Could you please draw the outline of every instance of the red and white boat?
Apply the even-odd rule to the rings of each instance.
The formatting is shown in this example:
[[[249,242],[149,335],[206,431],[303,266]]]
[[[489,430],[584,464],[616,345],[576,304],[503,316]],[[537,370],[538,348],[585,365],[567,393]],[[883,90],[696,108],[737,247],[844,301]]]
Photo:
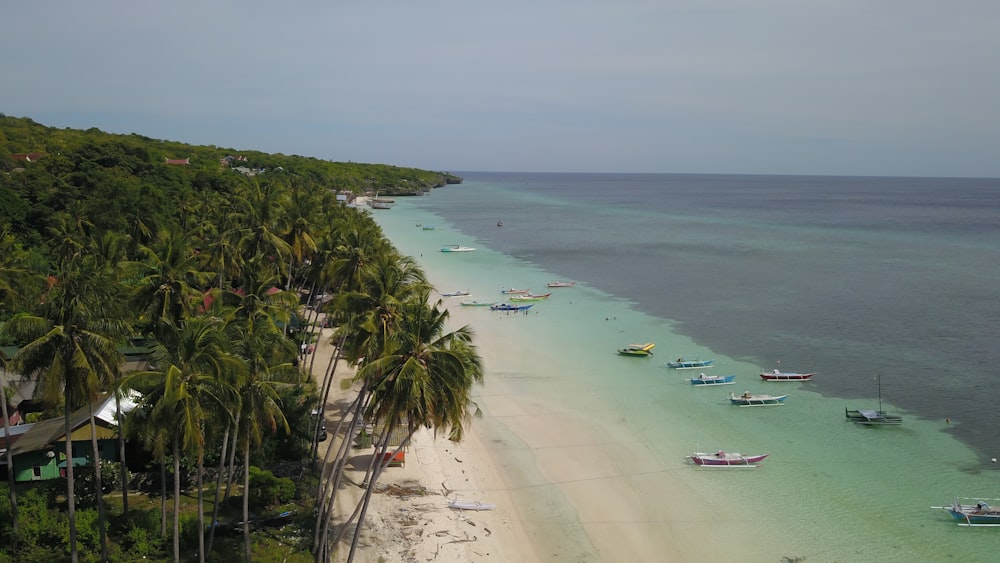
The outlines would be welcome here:
[[[774,382],[797,381],[809,381],[816,373],[805,373],[783,372],[777,369],[775,369],[770,372],[762,372],[758,375],[765,381]]]
[[[768,454],[744,455],[739,453],[727,452],[720,450],[715,453],[704,453],[698,452],[689,456],[695,464],[704,467],[738,467],[751,468],[756,467],[756,463],[760,462],[770,455]]]

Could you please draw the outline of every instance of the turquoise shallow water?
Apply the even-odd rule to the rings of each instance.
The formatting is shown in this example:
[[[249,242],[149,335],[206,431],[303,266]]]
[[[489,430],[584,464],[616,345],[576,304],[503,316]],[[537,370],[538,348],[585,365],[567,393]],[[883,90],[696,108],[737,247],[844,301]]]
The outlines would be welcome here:
[[[489,409],[503,399],[491,392],[515,393],[534,407],[608,421],[608,435],[643,447],[653,461],[642,467],[621,467],[639,487],[644,480],[673,479],[709,501],[715,520],[694,524],[720,527],[719,541],[750,536],[754,542],[741,548],[748,561],[777,561],[784,557],[815,561],[897,561],[990,560],[1000,547],[998,530],[957,528],[943,511],[930,511],[929,506],[947,504],[954,495],[997,496],[998,474],[967,446],[948,435],[946,421],[909,417],[901,428],[863,428],[844,422],[843,408],[875,406],[870,398],[849,401],[822,397],[814,384],[757,384],[755,373],[766,366],[727,356],[727,350],[711,350],[681,333],[677,321],[643,313],[627,295],[614,295],[581,281],[575,288],[555,289],[553,298],[534,307],[529,316],[513,317],[465,308],[455,314],[477,326],[491,326],[484,333],[504,339],[502,353],[487,356],[487,386],[479,392],[489,420],[484,433],[510,446],[504,470],[512,489],[521,490],[521,510],[539,514],[538,528],[550,536],[581,534],[582,526],[564,493],[541,477],[536,461],[546,454],[546,445],[527,447],[532,437],[515,434],[516,421]],[[565,272],[549,272],[534,264],[491,250],[482,237],[473,238],[433,213],[433,198],[447,197],[443,190],[421,199],[399,199],[393,209],[375,216],[397,248],[422,262],[442,292],[468,288],[474,298],[499,299],[500,287],[529,287],[541,292],[546,282],[565,277]],[[685,455],[719,448],[772,455],[758,470],[731,472],[697,471],[685,463]],[[698,372],[667,370],[662,362],[679,355],[716,358],[715,374],[737,374],[737,385],[718,388],[693,388],[683,380]],[[792,394],[786,407],[744,409],[728,406],[727,393],[745,390]],[[603,555],[584,542],[549,540],[569,560],[599,560]],[[615,356],[614,350],[630,342],[656,341],[654,359],[638,360]],[[438,252],[445,243],[479,247],[475,253],[451,254]],[[433,232],[416,228],[416,224],[435,225]],[[650,501],[668,507],[670,497]],[[444,302],[458,308],[458,297]],[[782,367],[799,370],[785,360]]]

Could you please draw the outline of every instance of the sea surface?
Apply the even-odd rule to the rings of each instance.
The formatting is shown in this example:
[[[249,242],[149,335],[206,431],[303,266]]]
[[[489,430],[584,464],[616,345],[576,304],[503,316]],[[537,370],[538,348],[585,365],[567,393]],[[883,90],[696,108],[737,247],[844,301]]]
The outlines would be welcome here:
[[[761,543],[786,543],[789,557],[810,561],[899,560],[990,560],[1000,547],[1000,529],[960,529],[928,506],[947,504],[954,496],[1000,497],[1000,417],[997,372],[1000,360],[1000,179],[972,179],[649,174],[458,173],[466,180],[419,197],[398,198],[393,209],[372,212],[396,246],[464,285],[439,288],[440,292],[475,287],[472,297],[497,299],[500,287],[530,287],[541,293],[547,280],[573,280],[577,287],[555,289],[553,299],[536,305],[537,324],[523,330],[536,345],[548,338],[574,366],[565,383],[584,381],[608,395],[609,408],[648,440],[664,435],[662,459],[681,458],[695,448],[723,447],[727,439],[772,452],[765,471],[702,483],[710,493],[764,513]],[[667,370],[662,363],[680,356],[716,359],[713,375],[737,374],[737,385],[695,392],[683,380],[698,373]],[[881,398],[883,409],[905,416],[901,428],[865,428],[844,422],[844,408],[877,408]],[[724,395],[745,390],[791,394],[786,406],[764,410],[731,408]],[[623,366],[613,350],[630,342],[656,341],[655,360]],[[776,368],[819,374],[809,383],[761,384],[755,373]],[[439,253],[445,243],[475,246],[475,253]],[[678,439],[691,443],[686,452],[673,451]],[[609,381],[608,371],[636,373]],[[761,547],[759,560],[771,560],[772,553]]]

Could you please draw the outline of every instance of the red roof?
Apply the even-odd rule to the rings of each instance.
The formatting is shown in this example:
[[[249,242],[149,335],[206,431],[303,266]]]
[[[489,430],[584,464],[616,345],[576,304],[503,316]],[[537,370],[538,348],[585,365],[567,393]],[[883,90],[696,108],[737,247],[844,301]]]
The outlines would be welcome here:
[[[11,155],[14,160],[25,161],[30,162],[34,162],[38,160],[43,157],[47,155],[44,153],[18,153]]]

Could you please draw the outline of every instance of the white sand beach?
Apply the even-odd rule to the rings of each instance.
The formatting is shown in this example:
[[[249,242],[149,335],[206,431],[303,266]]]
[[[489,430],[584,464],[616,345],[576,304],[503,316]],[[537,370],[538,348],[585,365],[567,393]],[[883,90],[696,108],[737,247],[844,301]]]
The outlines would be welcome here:
[[[603,416],[610,410],[586,389],[575,389],[571,395],[546,387],[545,372],[560,368],[562,357],[517,341],[520,331],[516,325],[533,319],[451,306],[452,326],[472,325],[486,368],[486,384],[473,392],[485,416],[474,420],[464,442],[456,444],[423,430],[408,449],[405,466],[388,468],[380,479],[363,530],[357,561],[684,561],[729,558],[745,561],[774,560],[776,553],[761,553],[743,515],[706,500],[693,468],[682,458],[661,456],[643,440],[636,439],[627,424]],[[372,449],[352,451],[357,461],[348,470],[347,496],[359,500],[363,491],[357,487]],[[496,510],[470,511],[448,509],[448,502],[456,499],[495,504]],[[332,348],[326,336],[318,348],[316,366],[325,365]],[[353,509],[353,499],[338,509],[339,520]],[[346,560],[347,545],[341,544],[336,560]],[[338,368],[338,380],[353,375],[349,369]],[[337,422],[331,410],[327,425],[331,430]]]
[[[454,443],[427,430],[420,430],[407,448],[403,467],[388,467],[380,479],[368,512],[356,561],[540,561],[532,551],[532,543],[505,492],[502,479],[477,433],[471,431],[461,443]],[[374,448],[352,450],[356,463],[349,464],[346,477],[348,481],[341,494],[345,502],[338,509],[338,523],[351,513],[364,491],[356,485],[364,478],[365,465]],[[340,391],[339,381],[353,377],[354,369],[341,363],[337,370],[337,380],[328,407],[327,426],[331,431],[338,422],[334,404],[349,392]],[[328,363],[334,347],[329,342],[330,330],[326,329],[316,350],[315,372]],[[477,511],[451,509],[447,505],[454,500],[478,501],[495,505],[497,509]],[[335,561],[346,561],[350,540],[339,547]],[[323,443],[320,452],[321,459],[327,447],[333,447],[340,442],[332,439]]]

